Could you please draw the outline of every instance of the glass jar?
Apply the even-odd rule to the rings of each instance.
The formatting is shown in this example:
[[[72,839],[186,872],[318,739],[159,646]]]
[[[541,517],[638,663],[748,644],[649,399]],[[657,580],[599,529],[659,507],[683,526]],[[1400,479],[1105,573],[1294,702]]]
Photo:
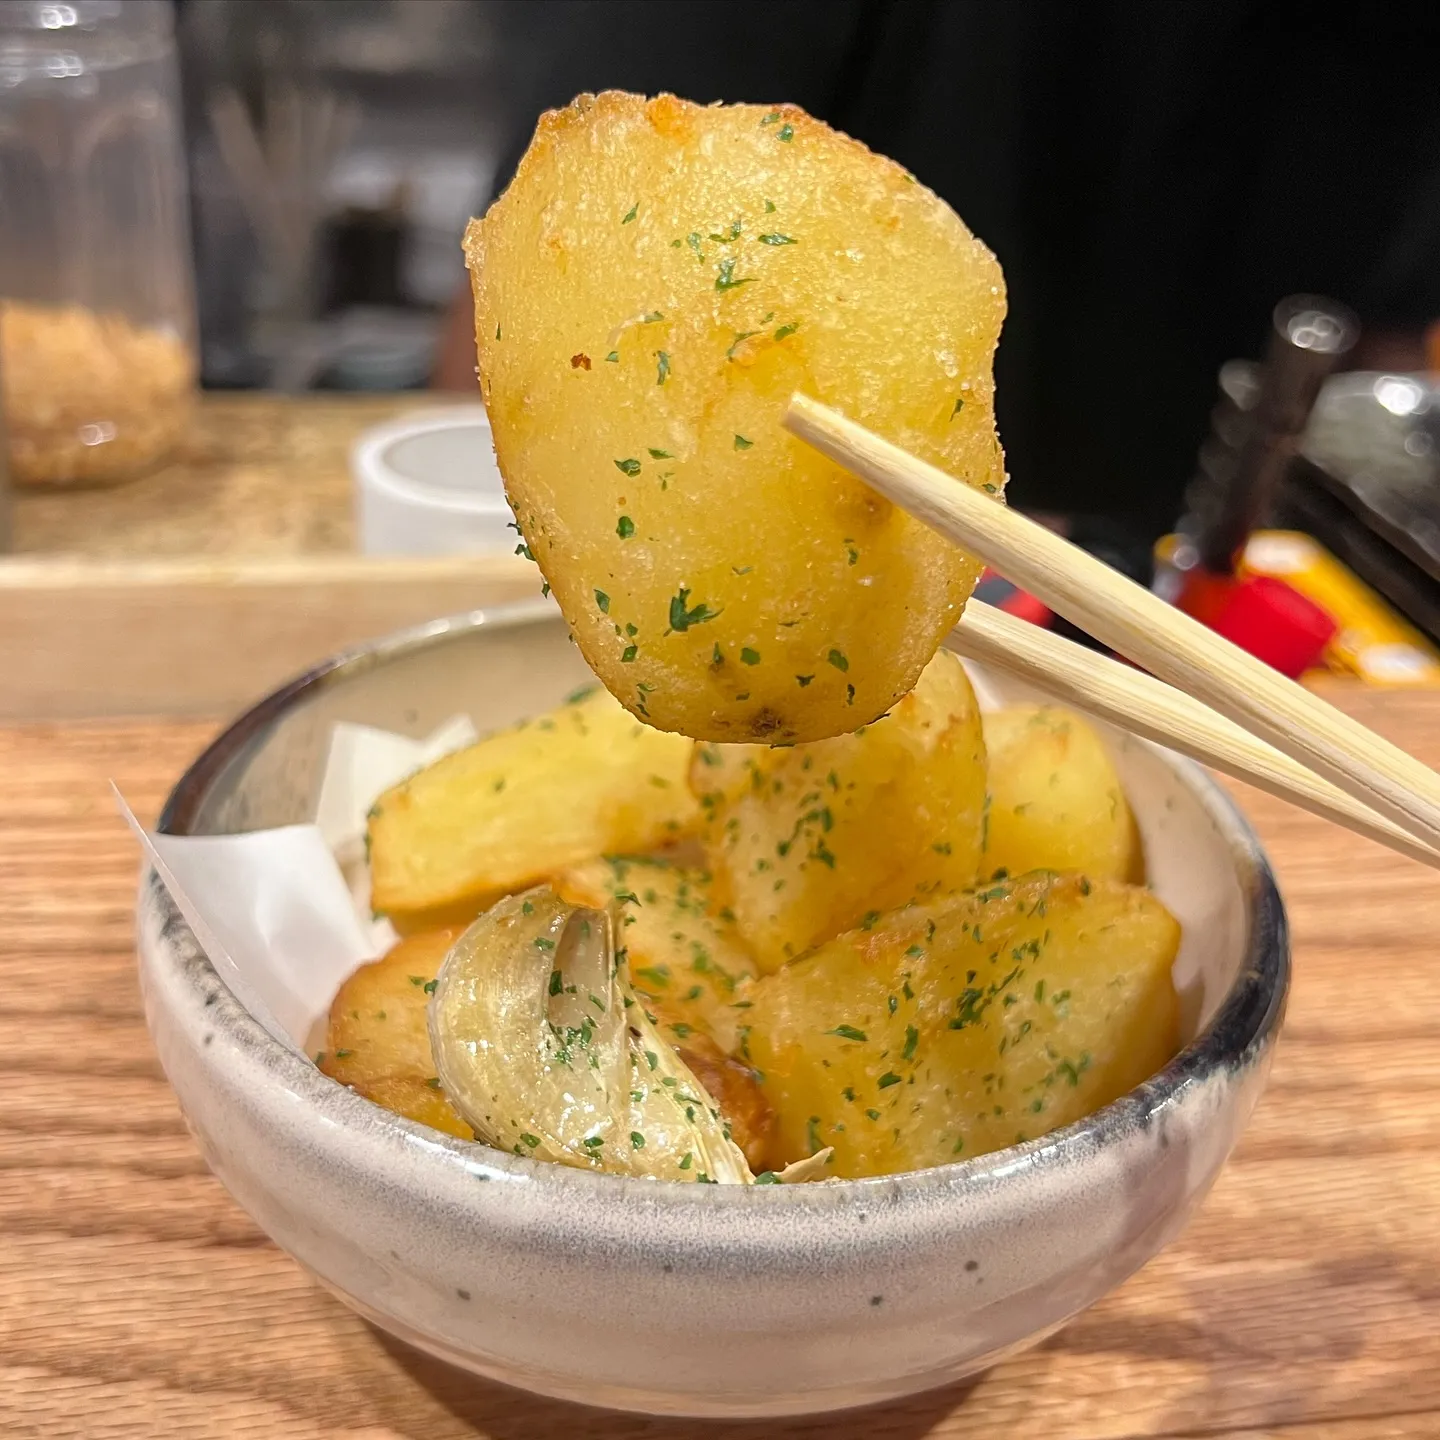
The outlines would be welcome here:
[[[0,371],[13,484],[52,486],[114,483],[142,474],[169,455],[186,430],[195,394],[195,309],[172,7],[168,0],[0,0]]]

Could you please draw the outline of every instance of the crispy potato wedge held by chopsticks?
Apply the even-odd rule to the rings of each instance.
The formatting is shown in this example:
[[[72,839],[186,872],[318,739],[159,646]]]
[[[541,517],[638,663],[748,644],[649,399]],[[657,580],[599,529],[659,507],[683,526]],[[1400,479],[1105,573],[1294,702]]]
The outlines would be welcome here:
[[[566,905],[551,889],[540,887],[501,901],[467,930],[446,958],[430,1008],[429,1027],[436,1064],[444,1091],[481,1140],[519,1155],[619,1175],[704,1183],[756,1183],[713,1098],[656,1027],[617,964],[609,912]]]
[[[557,598],[586,660],[624,706],[656,726],[711,741],[813,742],[873,721],[909,691],[959,614],[979,571],[973,560],[778,426],[791,392],[802,390],[971,485],[999,495],[1006,479],[993,416],[992,360],[1006,304],[996,259],[941,199],[897,165],[791,106],[708,106],[610,91],[545,115],[511,185],[464,239],[473,285],[481,387],[509,496],[529,547]]]
[[[402,933],[471,921],[493,901],[603,852],[642,852],[676,841],[695,827],[699,810],[686,785],[691,742],[639,723],[598,686],[547,714],[493,734],[432,764],[380,796],[370,812],[367,833],[374,910],[387,916]]]

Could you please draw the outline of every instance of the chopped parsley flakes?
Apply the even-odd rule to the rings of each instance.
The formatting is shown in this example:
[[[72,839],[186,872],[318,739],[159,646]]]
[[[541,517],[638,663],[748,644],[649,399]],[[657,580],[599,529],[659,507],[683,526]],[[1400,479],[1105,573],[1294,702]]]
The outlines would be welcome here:
[[[714,619],[719,615],[719,611],[702,602],[698,603],[693,607],[687,608],[690,593],[687,588],[681,587],[676,595],[672,596],[669,607],[669,628],[676,632],[682,632],[694,625]]]
[[[732,255],[719,263],[715,285],[715,289],[722,292],[753,282],[753,277],[735,278],[734,271],[736,260]]]

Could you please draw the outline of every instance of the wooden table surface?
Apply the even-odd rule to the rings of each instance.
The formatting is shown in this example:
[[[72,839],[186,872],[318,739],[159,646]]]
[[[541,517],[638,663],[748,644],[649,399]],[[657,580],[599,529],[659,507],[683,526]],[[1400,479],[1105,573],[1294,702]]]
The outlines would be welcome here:
[[[464,403],[471,397],[418,391],[398,394],[308,394],[287,397],[264,392],[212,392],[201,395],[189,433],[172,460],[149,475],[116,487],[74,490],[16,487],[12,500],[14,553],[25,557],[84,556],[94,560],[238,558],[269,559],[355,552],[350,448],[361,431],[407,412],[436,405]]]
[[[112,811],[105,784],[113,776],[142,813],[153,817],[170,783],[212,730],[210,724],[137,722],[0,728],[6,814],[0,824],[0,1435],[7,1437],[284,1437],[288,1440],[434,1440],[691,1435],[731,1440],[794,1436],[1058,1440],[1231,1436],[1254,1440],[1416,1440],[1440,1435],[1440,877],[1249,791],[1243,797],[1270,848],[1292,913],[1298,973],[1270,1087],[1236,1156],[1187,1233],[1144,1271],[1040,1348],[964,1385],[881,1410],[781,1424],[706,1425],[610,1415],[528,1397],[457,1373],[384,1339],[310,1282],[233,1204],[196,1154],[149,1045],[136,988],[130,926],[139,856]],[[1440,695],[1346,694],[1346,707],[1432,763],[1440,762]]]

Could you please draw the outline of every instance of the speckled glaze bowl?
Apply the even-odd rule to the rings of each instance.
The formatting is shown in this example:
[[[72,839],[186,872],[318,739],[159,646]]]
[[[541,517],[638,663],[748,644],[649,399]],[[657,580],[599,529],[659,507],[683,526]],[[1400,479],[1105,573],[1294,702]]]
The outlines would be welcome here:
[[[1114,736],[1115,754],[1145,839],[1152,883],[1186,927],[1176,972],[1193,1040],[1161,1074],[1094,1116],[1025,1145],[937,1169],[882,1179],[754,1189],[653,1184],[547,1166],[437,1134],[372,1106],[275,1043],[227,992],[153,873],[141,881],[137,935],[148,1021],[166,1071],[210,1166],[266,1232],[347,1304],[402,1340],[480,1374],[559,1398],[664,1415],[775,1416],[876,1403],[956,1380],[1044,1337],[1138,1269],[1178,1232],[1230,1153],[1265,1081],[1290,973],[1284,913],[1265,857],[1233,804],[1196,768],[1142,742]],[[532,605],[445,621],[374,644],[324,665],[256,706],[218,739],[175,788],[161,823],[170,833],[229,833],[310,819],[333,722],[346,719],[418,735],[467,708],[482,731],[555,704],[588,674],[552,608]],[[979,677],[983,699],[1018,693]]]

